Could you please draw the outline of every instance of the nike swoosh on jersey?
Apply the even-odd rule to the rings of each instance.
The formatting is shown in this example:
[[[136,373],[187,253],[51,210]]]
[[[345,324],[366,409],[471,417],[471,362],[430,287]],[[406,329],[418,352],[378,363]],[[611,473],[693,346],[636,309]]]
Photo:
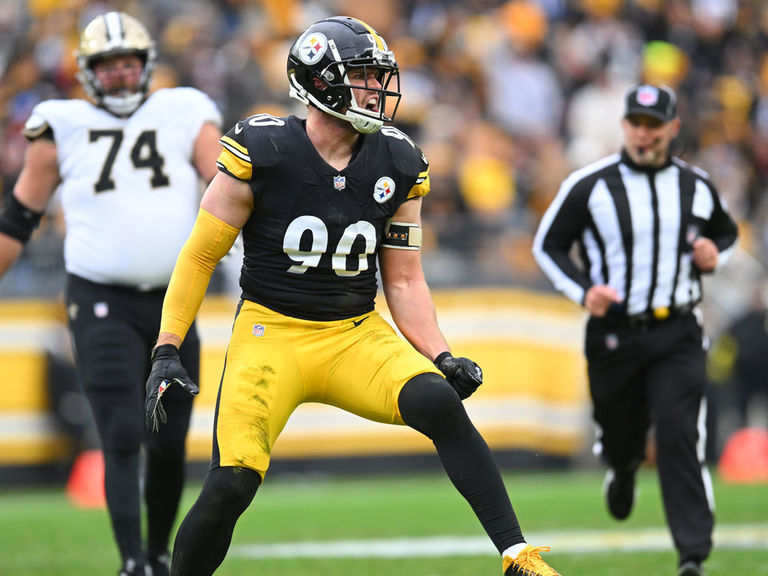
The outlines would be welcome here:
[[[235,126],[234,130],[235,134],[240,134],[243,130],[243,125],[238,122]]]
[[[368,319],[368,316],[365,317],[357,321],[354,321],[353,319],[353,325],[356,327],[360,325],[367,319]]]

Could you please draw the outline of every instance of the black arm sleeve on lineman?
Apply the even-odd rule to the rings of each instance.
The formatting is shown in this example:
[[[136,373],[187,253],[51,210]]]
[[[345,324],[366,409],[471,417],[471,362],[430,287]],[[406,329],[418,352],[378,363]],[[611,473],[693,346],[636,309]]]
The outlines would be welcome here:
[[[42,217],[44,213],[35,211],[28,208],[17,199],[14,193],[11,190],[4,198],[3,206],[0,209],[0,232],[6,235],[16,239],[23,243],[28,242],[34,231],[39,225]]]
[[[423,373],[406,382],[399,396],[399,408],[404,421],[411,427],[430,438],[436,447],[438,455],[450,480],[470,505],[489,536],[500,553],[512,545],[523,542],[522,533],[495,460],[487,444],[471,422],[458,395],[446,380],[434,373]]]

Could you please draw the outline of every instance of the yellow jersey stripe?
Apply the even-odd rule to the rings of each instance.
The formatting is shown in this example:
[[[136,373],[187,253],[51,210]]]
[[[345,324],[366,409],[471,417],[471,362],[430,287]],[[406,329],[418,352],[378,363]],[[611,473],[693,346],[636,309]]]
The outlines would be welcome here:
[[[235,140],[225,135],[220,138],[220,143],[224,146],[230,149],[235,154],[245,159],[249,159],[248,151],[247,148]]]
[[[357,21],[367,29],[376,42],[377,48],[381,50],[385,49],[382,39],[374,29],[366,23],[356,18],[352,18]]]
[[[424,180],[415,184],[411,189],[408,194],[407,199],[426,196],[430,190],[430,181],[428,175]]]
[[[246,181],[250,180],[252,176],[252,166],[250,162],[233,153],[229,148],[224,147],[221,152],[217,160],[217,163],[222,166],[231,174],[237,178]]]

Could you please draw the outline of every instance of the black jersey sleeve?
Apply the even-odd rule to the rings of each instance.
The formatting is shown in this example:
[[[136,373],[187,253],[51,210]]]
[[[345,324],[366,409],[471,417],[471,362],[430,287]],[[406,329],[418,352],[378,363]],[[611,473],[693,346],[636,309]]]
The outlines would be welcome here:
[[[388,152],[393,159],[396,169],[405,176],[414,181],[408,192],[407,199],[424,196],[430,191],[429,176],[429,162],[422,151],[407,134],[391,126],[384,126],[380,132],[385,140]]]
[[[248,149],[245,140],[245,129],[248,119],[244,119],[238,121],[229,131],[220,138],[220,142],[222,146],[222,150],[217,160],[217,166],[219,170],[243,181],[248,181],[252,178],[253,168]]]
[[[254,170],[262,167],[271,166],[277,163],[280,157],[288,147],[287,143],[291,136],[290,122],[297,120],[292,117],[288,118],[277,117],[267,114],[257,114],[240,120],[220,139],[223,149],[217,161],[219,169],[241,180],[248,181],[253,177]]]

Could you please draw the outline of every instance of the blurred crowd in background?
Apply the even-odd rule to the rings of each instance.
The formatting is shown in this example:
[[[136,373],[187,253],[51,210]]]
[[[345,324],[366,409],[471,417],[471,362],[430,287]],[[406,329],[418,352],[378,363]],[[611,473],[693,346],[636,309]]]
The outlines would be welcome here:
[[[288,97],[285,63],[291,41],[310,23],[336,13],[361,18],[379,31],[393,48],[401,68],[403,98],[395,123],[421,145],[431,163],[432,192],[425,202],[425,270],[432,287],[480,285],[550,289],[529,255],[532,236],[539,219],[567,172],[621,148],[622,95],[628,86],[642,81],[669,85],[677,91],[683,126],[674,153],[708,171],[741,226],[740,251],[726,270],[706,284],[709,331],[715,336],[730,330],[734,322],[751,313],[765,319],[764,279],[768,248],[768,2],[757,0],[168,0],[95,2],[86,0],[2,0],[0,12],[0,194],[10,193],[22,164],[26,142],[19,132],[35,104],[45,99],[82,97],[73,54],[81,28],[95,15],[112,8],[125,11],[144,21],[157,41],[159,57],[153,87],[188,84],[203,90],[217,102],[225,117],[224,132],[239,118],[258,112],[281,115],[304,112]],[[63,224],[54,204],[21,260],[0,284],[0,297],[56,297],[63,286],[61,247]],[[712,374],[733,373],[734,356],[721,348]],[[233,283],[224,281],[211,287],[222,291]]]

